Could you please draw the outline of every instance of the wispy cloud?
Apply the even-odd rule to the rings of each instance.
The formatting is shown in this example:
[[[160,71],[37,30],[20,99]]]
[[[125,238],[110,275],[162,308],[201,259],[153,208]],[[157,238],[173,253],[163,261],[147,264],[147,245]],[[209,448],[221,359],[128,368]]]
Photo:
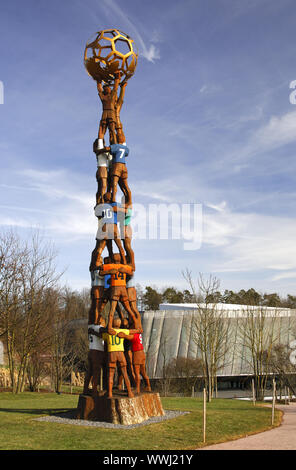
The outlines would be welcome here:
[[[23,202],[22,206],[18,206],[14,203],[18,200],[16,196],[10,198],[12,204],[2,205],[3,211],[7,213],[0,218],[0,225],[4,225],[25,227],[39,227],[45,230],[50,231],[52,235],[56,234],[68,237],[83,237],[95,233],[96,229],[96,220],[91,209],[94,205],[94,198],[88,193],[78,189],[79,185],[77,184],[78,176],[68,171],[61,170],[51,171],[43,171],[32,169],[25,169],[22,171],[15,172],[13,178],[16,184],[5,187],[7,194],[15,195],[22,194]],[[24,182],[27,191],[24,194]],[[18,181],[23,181],[18,187]]]
[[[292,272],[285,272],[278,274],[274,275],[271,280],[274,281],[276,281],[286,279],[292,279],[296,278],[296,271]]]
[[[253,141],[258,147],[265,150],[278,148],[279,147],[295,141],[296,139],[296,111],[292,111],[281,116],[273,116],[270,118],[268,123],[261,128],[254,134]]]
[[[142,56],[150,62],[154,62],[156,59],[160,59],[160,53],[159,49],[155,46],[156,38],[155,31],[149,40],[150,44],[145,41],[142,35],[137,28],[130,18],[114,0],[103,0],[104,5],[109,9],[112,14],[112,17],[119,18],[128,28],[133,34],[136,44],[139,44],[140,50],[140,55]],[[108,9],[107,12],[108,15]]]
[[[272,270],[284,271],[296,269],[296,249],[295,242],[296,222],[294,218],[264,215],[260,214],[244,213],[234,212],[227,210],[222,212],[215,212],[211,214],[205,214],[203,218],[203,243],[215,247],[219,249],[219,261],[211,263],[214,271],[226,272]]]

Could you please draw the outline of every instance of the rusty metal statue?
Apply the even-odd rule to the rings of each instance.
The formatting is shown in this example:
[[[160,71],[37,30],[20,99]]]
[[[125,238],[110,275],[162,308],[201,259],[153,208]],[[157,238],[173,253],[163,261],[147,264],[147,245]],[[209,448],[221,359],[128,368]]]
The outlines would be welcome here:
[[[128,181],[128,174],[126,162],[129,152],[120,115],[124,100],[128,81],[134,74],[138,57],[133,40],[119,29],[108,29],[96,33],[95,38],[87,43],[85,50],[84,63],[88,73],[95,80],[102,107],[102,113],[99,125],[98,136],[92,145],[97,161],[96,179],[97,183],[95,214],[98,219],[98,230],[96,236],[96,245],[92,253],[90,265],[91,283],[91,304],[88,321],[90,338],[95,338],[96,347],[90,347],[89,364],[84,386],[84,392],[88,393],[88,386],[92,378],[94,401],[91,406],[96,407],[97,399],[98,369],[108,370],[108,381],[104,380],[107,389],[106,398],[113,398],[113,385],[115,369],[119,366],[119,391],[124,379],[129,399],[135,398],[131,385],[136,384],[136,393],[140,395],[140,375],[146,383],[145,392],[151,392],[150,382],[146,370],[146,360],[141,335],[143,331],[140,312],[137,307],[137,295],[134,281],[135,259],[132,243],[131,217],[132,213],[132,196]],[[115,202],[119,186],[122,193],[121,203]],[[96,410],[97,415],[104,415],[104,407],[100,406]],[[108,256],[103,258],[104,249],[107,248]],[[113,253],[114,242],[119,252]],[[123,339],[126,339],[126,354],[124,350]],[[159,415],[164,414],[160,404]],[[134,380],[130,381],[129,372]],[[101,346],[105,340],[105,349]],[[106,318],[106,325],[104,321],[104,314]]]

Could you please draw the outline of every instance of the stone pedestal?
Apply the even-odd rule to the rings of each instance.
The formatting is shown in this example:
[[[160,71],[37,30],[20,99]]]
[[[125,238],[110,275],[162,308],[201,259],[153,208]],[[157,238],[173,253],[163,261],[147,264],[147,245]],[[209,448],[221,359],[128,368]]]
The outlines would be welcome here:
[[[158,416],[164,416],[164,412],[162,406],[159,394],[150,392],[139,394],[132,398],[128,398],[125,393],[116,392],[111,399],[104,395],[93,398],[92,396],[84,395],[80,394],[77,410],[77,418],[84,420],[109,422],[109,423],[126,425],[137,424],[147,420],[151,417]]]

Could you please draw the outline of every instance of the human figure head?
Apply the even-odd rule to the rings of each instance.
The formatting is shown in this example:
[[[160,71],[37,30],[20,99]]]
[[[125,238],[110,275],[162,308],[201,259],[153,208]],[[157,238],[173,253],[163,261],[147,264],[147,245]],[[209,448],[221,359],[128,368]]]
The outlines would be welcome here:
[[[121,263],[121,257],[120,253],[114,253],[113,258],[115,263]]]
[[[111,89],[109,85],[107,84],[106,83],[103,87],[103,91],[105,95],[106,93],[106,95],[111,93]]]
[[[121,327],[124,329],[128,329],[129,327],[129,320],[127,318],[123,318],[122,322],[121,323]]]
[[[119,327],[120,329],[121,323],[121,319],[117,317],[113,319],[113,327],[118,329]]]
[[[98,149],[98,137],[93,143],[93,152],[96,153],[97,153]]]

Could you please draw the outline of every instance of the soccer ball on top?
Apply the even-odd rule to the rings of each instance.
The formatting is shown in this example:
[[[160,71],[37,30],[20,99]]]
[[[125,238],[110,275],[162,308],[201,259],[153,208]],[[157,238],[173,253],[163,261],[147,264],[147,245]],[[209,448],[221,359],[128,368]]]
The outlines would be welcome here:
[[[94,38],[93,38],[86,44],[84,56],[84,64],[88,73],[93,79],[110,84],[114,81],[114,73],[120,70],[122,81],[127,80],[134,74],[137,63],[138,53],[135,49],[135,45],[133,40],[128,35],[117,29],[106,29],[96,33]]]

